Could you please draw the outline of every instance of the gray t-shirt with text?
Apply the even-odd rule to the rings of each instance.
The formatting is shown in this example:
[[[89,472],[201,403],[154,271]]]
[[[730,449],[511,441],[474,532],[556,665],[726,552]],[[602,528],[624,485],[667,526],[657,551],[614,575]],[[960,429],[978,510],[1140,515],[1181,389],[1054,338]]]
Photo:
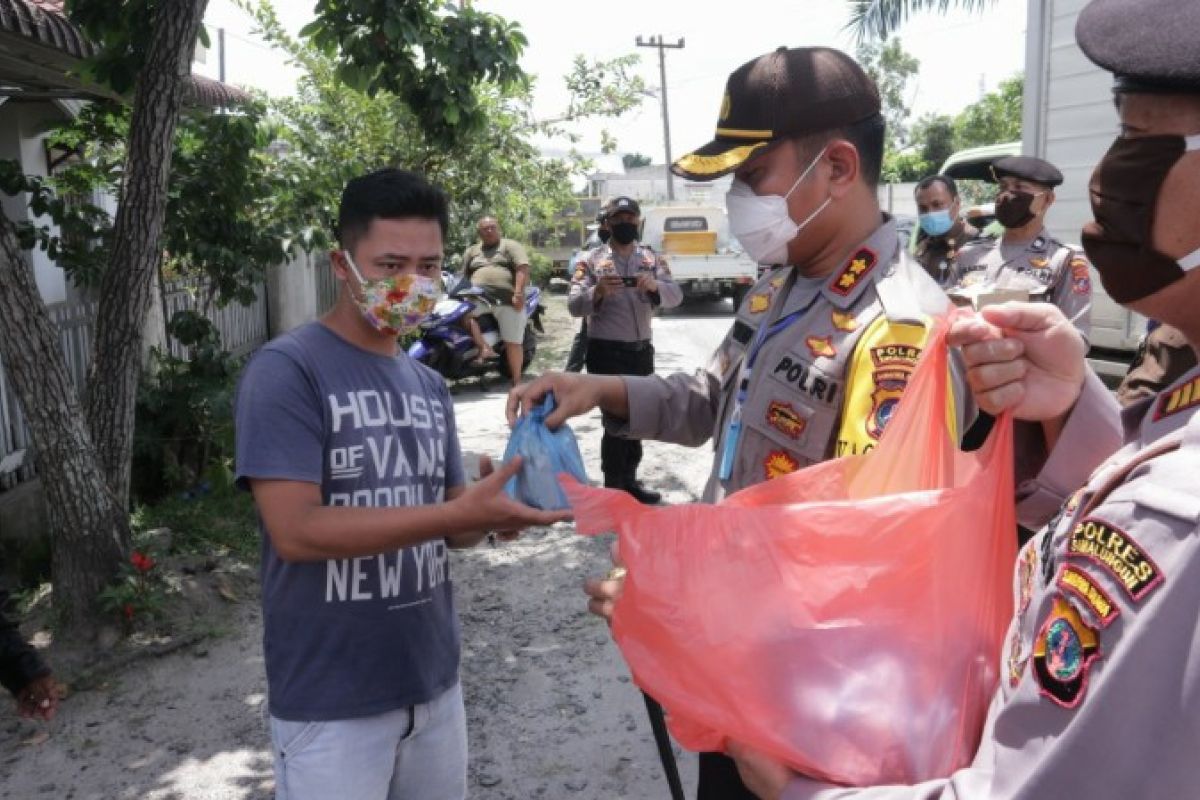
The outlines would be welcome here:
[[[319,484],[324,505],[369,507],[426,505],[444,501],[446,490],[464,484],[464,478],[452,404],[443,378],[404,354],[389,358],[356,347],[314,321],[265,345],[246,367],[236,397],[236,475],[243,489],[250,479],[279,479]],[[370,556],[301,563],[282,561],[263,528],[261,569],[265,657],[272,715],[287,720],[328,720],[370,716],[430,700],[456,683],[460,652],[459,629],[448,571],[447,545],[441,540]]]

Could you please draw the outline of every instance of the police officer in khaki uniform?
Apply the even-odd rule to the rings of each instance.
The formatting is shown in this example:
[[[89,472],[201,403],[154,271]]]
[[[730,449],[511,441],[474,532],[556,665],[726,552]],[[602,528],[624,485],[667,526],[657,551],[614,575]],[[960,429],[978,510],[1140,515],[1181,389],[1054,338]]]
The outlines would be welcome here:
[[[578,265],[572,278],[567,308],[573,316],[588,318],[586,366],[592,375],[654,375],[654,363],[651,324],[654,309],[679,306],[683,292],[673,280],[665,260],[637,241],[640,221],[640,205],[630,197],[613,198],[605,209],[605,218],[610,234],[609,242],[593,249]],[[601,464],[606,487],[624,489],[642,503],[658,503],[662,495],[641,485],[636,474],[643,455],[641,440],[615,434],[607,423],[601,444]]]
[[[579,372],[583,370],[586,360],[588,333],[588,320],[586,315],[580,324],[580,328],[573,341],[563,370],[569,372]],[[597,230],[595,244],[590,239],[587,244],[588,250],[582,252],[572,262],[570,275],[575,276],[579,269],[583,268],[582,263],[596,247],[607,244],[611,235],[607,222],[607,211],[602,207],[596,216]]]
[[[691,374],[626,379],[549,375],[509,394],[509,419],[552,389],[561,406],[547,421],[552,426],[597,406],[624,424],[620,433],[699,447],[711,439],[716,452],[703,500],[713,503],[731,492],[836,456],[863,453],[876,446],[927,338],[929,318],[949,306],[944,293],[900,245],[894,223],[879,211],[876,190],[883,150],[884,126],[877,87],[846,54],[827,48],[780,49],[740,66],[729,78],[713,141],[674,163],[675,173],[696,180],[712,180],[731,171],[736,176],[726,201],[732,233],[759,264],[775,264],[749,292],[737,312],[736,320],[706,370]],[[728,757],[706,752],[700,759],[699,799],[750,798]],[[619,593],[619,580],[590,583],[591,608],[604,616]]]
[[[984,309],[983,320],[956,326],[951,335],[962,345],[978,400],[987,411],[1011,410],[1020,418],[1042,420],[1049,438],[1055,441],[1039,490],[1023,498],[1022,510],[1044,518],[1056,499],[1061,503],[1050,524],[1020,552],[1014,579],[1015,614],[997,665],[998,686],[973,763],[947,778],[916,785],[849,789],[798,777],[759,753],[734,745],[744,775],[760,797],[770,800],[999,800],[1043,798],[1101,800],[1172,800],[1200,796],[1200,763],[1196,749],[1200,708],[1200,368],[1194,368],[1156,396],[1130,406],[1122,413],[1084,362],[1084,343],[1070,330],[1061,311],[1046,304],[1015,304]],[[1094,170],[1090,187],[1094,220],[1083,228],[1082,242],[1108,294],[1123,305],[1181,330],[1194,351],[1200,347],[1200,227],[1194,218],[1200,191],[1200,5],[1193,0],[1093,0],[1079,15],[1075,39],[1088,58],[1114,73],[1122,133]],[[1095,468],[1077,491],[1068,490],[1071,474]]]
[[[939,174],[923,178],[913,190],[918,212],[919,233],[914,251],[915,258],[932,278],[945,289],[956,284],[958,277],[957,261],[959,252],[964,246],[980,237],[980,231],[961,217],[961,203],[956,182],[948,176]]]
[[[998,294],[1002,298],[1048,301],[1059,307],[1086,337],[1090,335],[1091,285],[1087,259],[1083,253],[1056,240],[1044,226],[1045,215],[1054,201],[1053,189],[1064,181],[1061,172],[1051,164],[1038,158],[1016,156],[998,159],[991,168],[999,186],[995,204],[997,220],[1006,227],[1000,240],[982,239],[961,248],[957,261],[957,280],[947,291],[960,304],[980,304],[980,299]]]

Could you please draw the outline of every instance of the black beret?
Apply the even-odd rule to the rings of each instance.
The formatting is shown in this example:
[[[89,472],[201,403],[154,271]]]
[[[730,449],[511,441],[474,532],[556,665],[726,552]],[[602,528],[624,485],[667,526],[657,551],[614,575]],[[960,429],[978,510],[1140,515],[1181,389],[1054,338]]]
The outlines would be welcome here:
[[[992,165],[993,176],[998,179],[1005,176],[1010,176],[1029,181],[1050,187],[1056,187],[1064,181],[1061,173],[1055,166],[1044,160],[1038,158],[1026,156],[1009,156],[995,161]]]
[[[750,157],[775,141],[844,127],[880,115],[880,98],[876,85],[855,61],[844,53],[831,48],[813,47],[789,49],[782,47],[742,65],[729,76],[719,113],[714,140],[675,161],[671,168],[674,173],[686,178],[708,181],[735,170]]]
[[[640,207],[636,200],[625,196],[618,196],[609,202],[604,211],[605,217],[610,217],[621,212],[630,212],[636,215],[640,216]]]
[[[1114,73],[1116,77],[1115,91],[1157,91],[1200,92],[1200,3],[1195,0],[1093,0],[1081,12],[1076,25],[1076,39],[1084,54],[1097,65]]]

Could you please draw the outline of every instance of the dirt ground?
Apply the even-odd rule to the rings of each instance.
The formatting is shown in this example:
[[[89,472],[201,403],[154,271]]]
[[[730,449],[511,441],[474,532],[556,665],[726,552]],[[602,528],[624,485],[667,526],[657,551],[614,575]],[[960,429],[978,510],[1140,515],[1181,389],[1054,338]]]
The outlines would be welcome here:
[[[603,623],[587,614],[581,588],[584,578],[607,571],[609,537],[581,538],[564,524],[527,533],[518,542],[453,554],[452,573],[463,630],[462,674],[469,720],[469,785],[472,798],[665,798],[669,796],[641,699]],[[144,644],[144,655],[105,673],[78,659],[55,665],[68,680],[79,677],[55,720],[47,726],[0,715],[0,798],[249,800],[274,796],[265,719],[265,681],[261,647],[261,623],[253,571],[236,565],[208,563],[195,570],[196,616],[176,638]],[[482,387],[474,382],[453,388],[463,450],[501,455],[508,434],[503,418],[504,381]],[[699,497],[711,454],[648,443],[642,476],[648,484],[665,490],[667,502],[689,502]],[[714,311],[674,338],[656,333],[660,368],[696,367],[729,323],[728,309]],[[553,297],[535,372],[561,365],[574,328],[560,297]],[[597,414],[573,424],[593,479],[598,478],[599,418]],[[695,757],[676,749],[687,795],[694,795]]]

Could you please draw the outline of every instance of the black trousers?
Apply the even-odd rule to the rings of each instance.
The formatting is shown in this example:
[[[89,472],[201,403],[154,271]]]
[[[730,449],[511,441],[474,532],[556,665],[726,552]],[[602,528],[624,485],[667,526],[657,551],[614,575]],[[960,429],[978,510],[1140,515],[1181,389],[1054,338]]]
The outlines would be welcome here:
[[[595,375],[627,375],[646,376],[654,373],[654,349],[649,342],[629,343],[598,339],[588,339],[586,365],[588,373]],[[604,432],[601,444],[601,464],[606,486],[621,488],[633,482],[643,454],[642,444],[640,440],[616,437]]]
[[[721,753],[703,752],[699,754],[699,774],[697,788],[697,800],[758,800],[756,795],[749,791],[742,782],[734,761]]]
[[[568,372],[581,372],[584,366],[586,357],[588,338],[588,329],[587,318],[585,317],[573,341],[564,370]]]

